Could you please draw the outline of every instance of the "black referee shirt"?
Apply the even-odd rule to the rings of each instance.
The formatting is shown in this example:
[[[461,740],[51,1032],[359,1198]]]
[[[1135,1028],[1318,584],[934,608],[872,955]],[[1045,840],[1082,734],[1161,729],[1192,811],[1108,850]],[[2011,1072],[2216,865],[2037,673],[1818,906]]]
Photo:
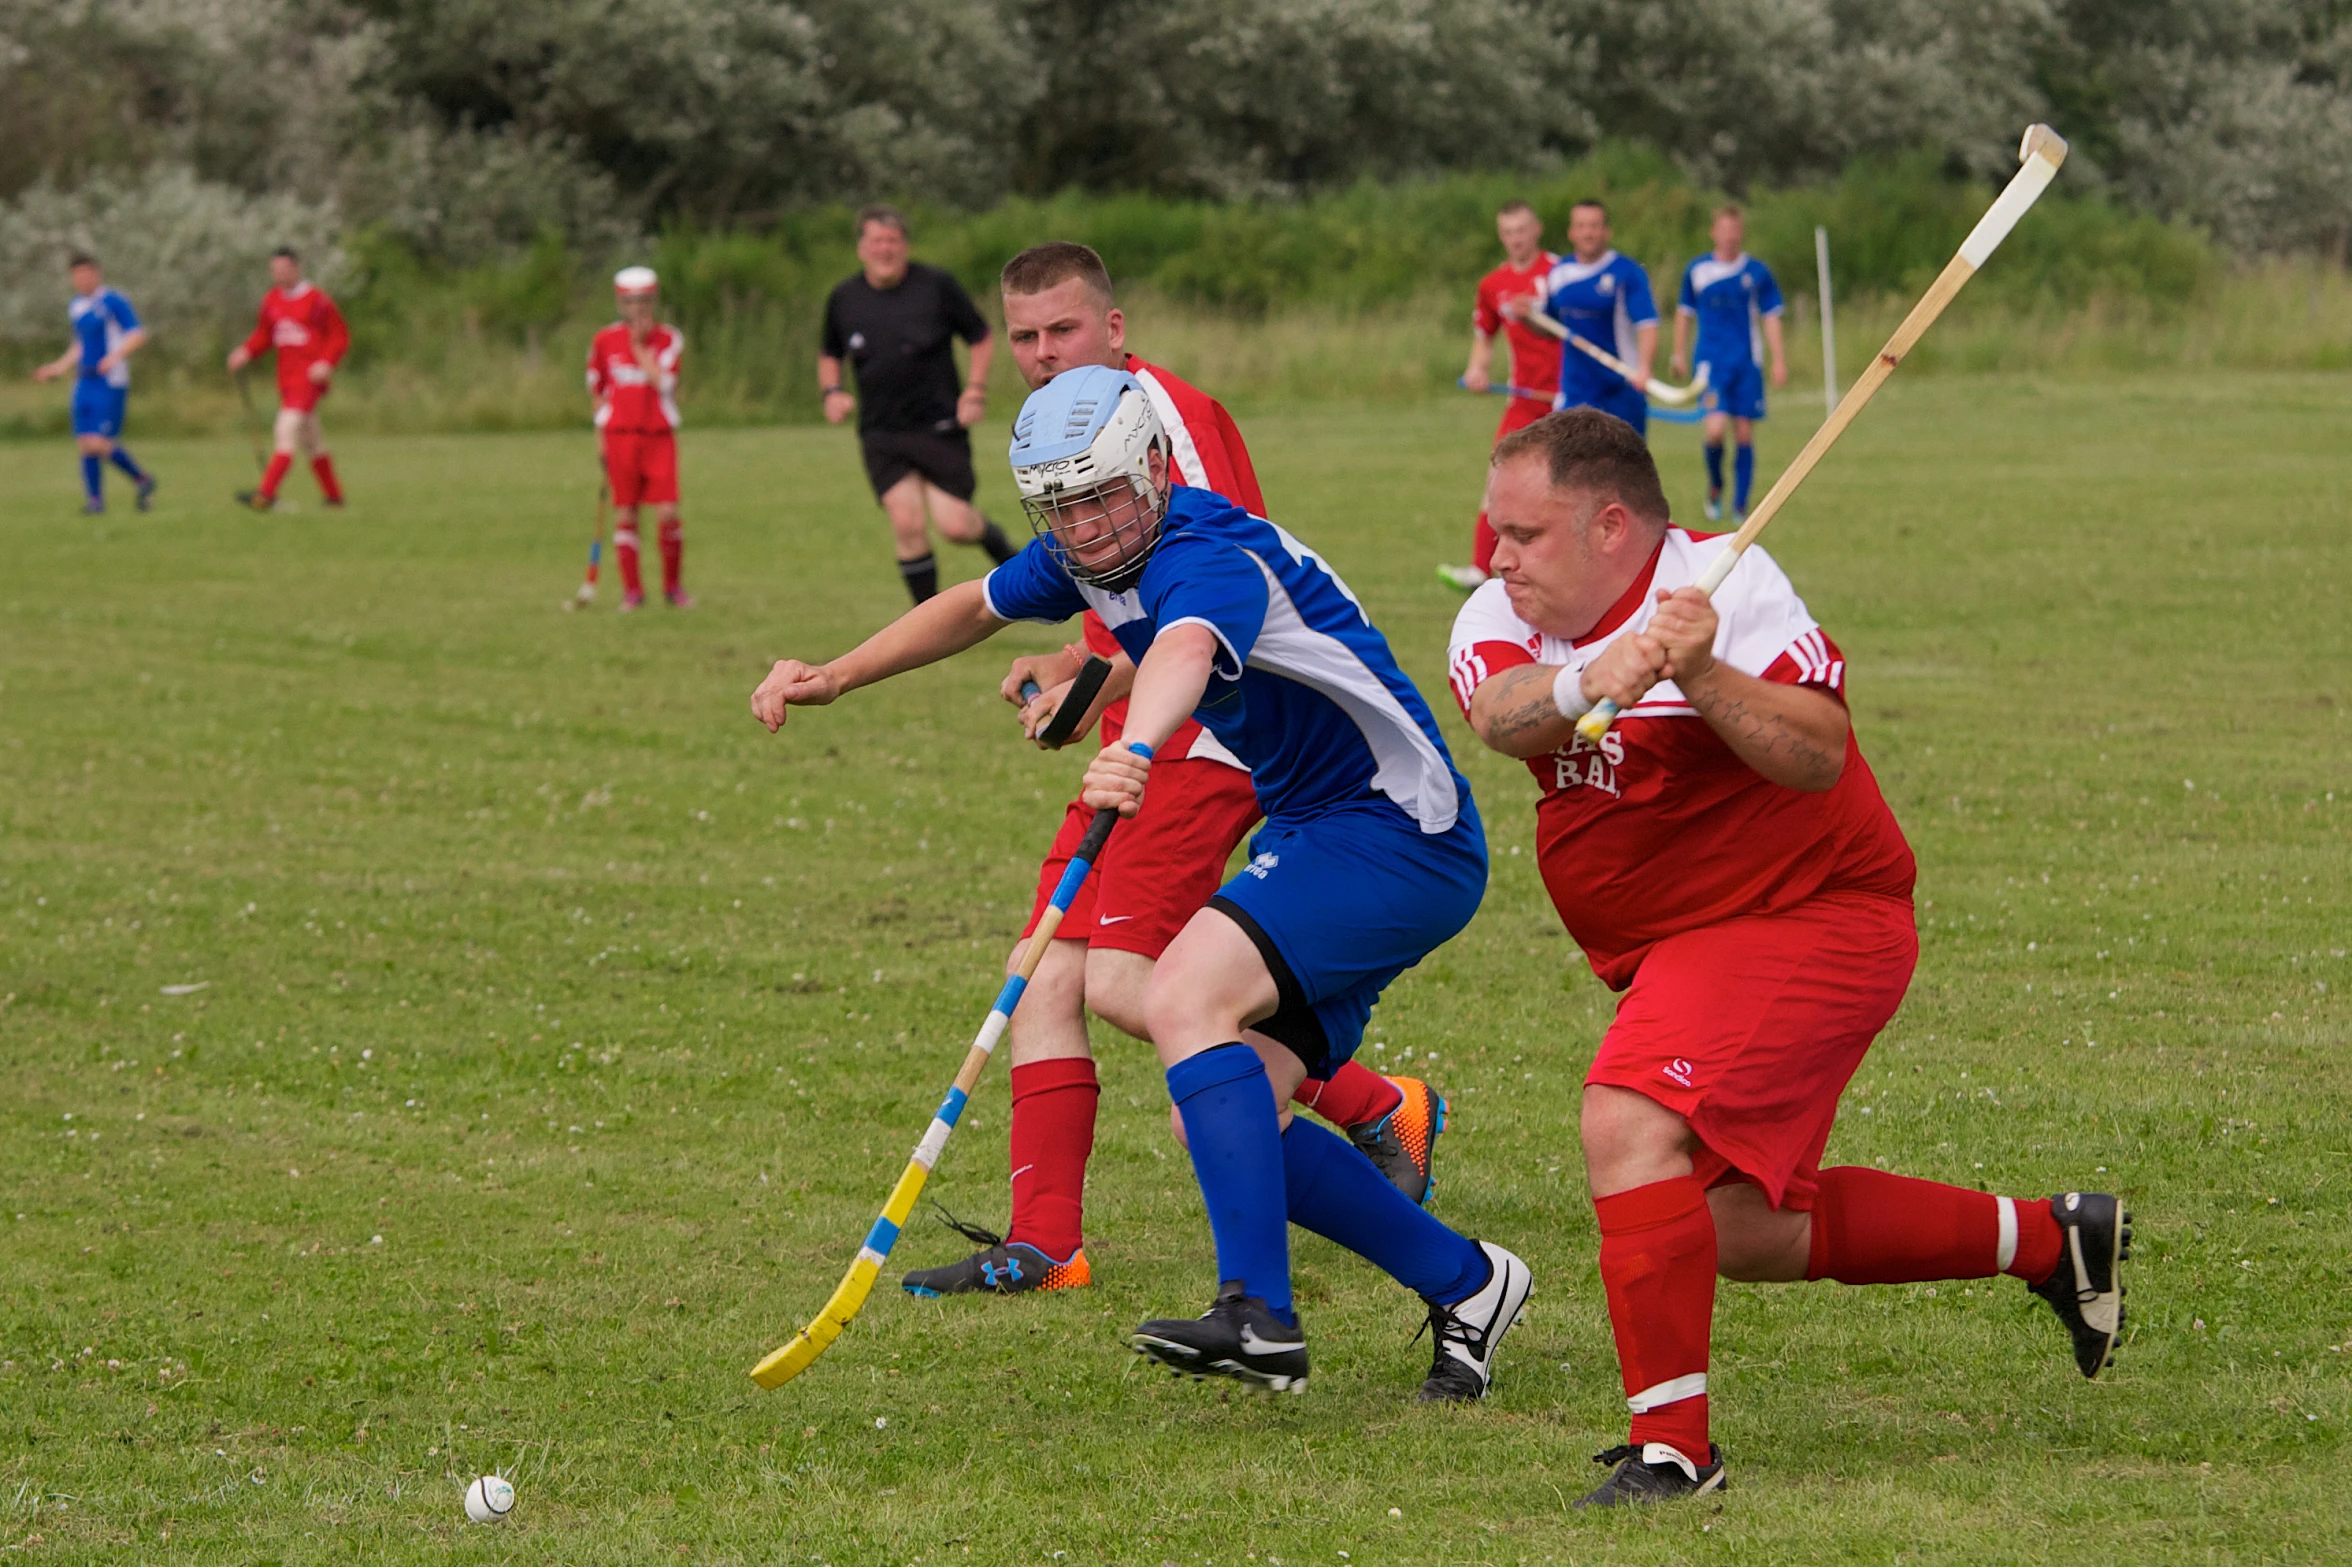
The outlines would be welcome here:
[[[990,328],[960,284],[945,270],[912,262],[897,287],[876,290],[860,272],[837,285],[827,300],[822,339],[823,354],[846,361],[855,372],[859,397],[858,426],[861,433],[956,430],[956,407],[962,384],[953,355],[952,337],[976,344],[990,336]]]

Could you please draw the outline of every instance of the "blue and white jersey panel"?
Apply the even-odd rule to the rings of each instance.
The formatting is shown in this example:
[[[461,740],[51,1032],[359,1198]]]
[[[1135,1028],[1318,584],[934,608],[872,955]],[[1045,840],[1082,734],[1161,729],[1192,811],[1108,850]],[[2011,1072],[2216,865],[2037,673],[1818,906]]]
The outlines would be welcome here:
[[[130,375],[127,361],[120,361],[110,370],[101,373],[97,366],[141,325],[128,300],[110,287],[102,287],[92,295],[75,295],[69,306],[69,318],[79,346],[81,379],[102,381],[117,389],[129,387]]]
[[[1761,261],[1744,254],[1727,263],[1710,253],[1697,258],[1686,268],[1678,301],[1678,313],[1697,319],[1695,360],[1715,367],[1717,380],[1742,363],[1761,365],[1764,359],[1762,319],[1782,314],[1785,305],[1774,275]]]
[[[1657,324],[1659,314],[1645,269],[1613,250],[1591,263],[1565,258],[1548,273],[1543,284],[1542,309],[1576,335],[1614,353],[1620,361],[1633,365],[1638,359],[1636,329]],[[1624,378],[1570,344],[1562,344],[1560,392],[1554,406],[1561,409],[1591,404],[1629,385]]]
[[[1204,625],[1219,641],[1216,667],[1195,716],[1248,770],[1268,820],[1290,819],[1378,794],[1395,803],[1426,835],[1449,832],[1460,817],[1469,788],[1454,768],[1432,713],[1345,582],[1303,542],[1212,492],[1179,486],[1172,490],[1161,541],[1135,588],[1116,594],[1073,581],[1044,541],[1034,542],[984,580],[988,606],[999,618],[1059,622],[1091,606],[1139,665],[1160,632],[1183,623]]]

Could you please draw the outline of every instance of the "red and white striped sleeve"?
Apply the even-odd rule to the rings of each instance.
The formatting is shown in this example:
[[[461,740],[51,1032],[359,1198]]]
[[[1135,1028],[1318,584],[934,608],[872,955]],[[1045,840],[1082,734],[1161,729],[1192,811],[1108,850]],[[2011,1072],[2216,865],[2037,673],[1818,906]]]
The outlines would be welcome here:
[[[1744,672],[1772,682],[1814,687],[1844,700],[1845,660],[1837,645],[1810,614],[1787,575],[1761,547],[1748,549],[1713,600],[1721,622],[1716,645],[1717,656]]]
[[[1476,590],[1458,612],[1449,644],[1449,686],[1466,718],[1477,690],[1488,678],[1509,668],[1537,662],[1536,651],[1541,647],[1542,637],[1512,610],[1505,586],[1498,580],[1486,583]]]

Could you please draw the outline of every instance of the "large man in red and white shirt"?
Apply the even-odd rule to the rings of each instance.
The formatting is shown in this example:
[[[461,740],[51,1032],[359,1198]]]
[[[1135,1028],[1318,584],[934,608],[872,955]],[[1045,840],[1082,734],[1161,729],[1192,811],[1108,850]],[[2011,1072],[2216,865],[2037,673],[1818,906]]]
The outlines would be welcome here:
[[[2103,1193],[2017,1200],[1858,1167],[1820,1168],[1841,1091],[1904,996],[1916,959],[1912,854],[1850,731],[1843,656],[1769,555],[1751,548],[1710,600],[1693,585],[1728,541],[1674,528],[1645,441],[1617,417],[1587,407],[1550,415],[1496,447],[1487,488],[1497,576],[1462,607],[1451,642],[1452,688],[1487,745],[1525,760],[1539,784],[1538,862],[1558,912],[1603,981],[1626,994],[1587,1074],[1580,1128],[1601,1237],[1600,1264],[1632,1418],[1631,1443],[1599,1456],[1615,1466],[1589,1506],[1692,1495],[1721,1486],[1724,1467],[1708,1435],[1707,1366],[1715,1278],[1883,1283],[2016,1274],[2058,1311],[2086,1377],[2103,1367],[2121,1323],[2119,1266],[2127,1246],[2126,1215]],[[1624,712],[1596,746],[1576,734],[1573,721],[1604,697]]]
[[[1230,853],[1261,816],[1248,771],[1196,721],[1188,719],[1157,752],[1147,804],[1115,833],[1024,993],[1010,1028],[1012,1219],[1006,1236],[967,1230],[982,1250],[951,1265],[909,1273],[904,1286],[917,1294],[1069,1288],[1092,1281],[1082,1235],[1084,1177],[1092,1148],[1099,1087],[1087,1031],[1088,1009],[1137,1038],[1149,1039],[1142,998],[1156,959],[1223,882]],[[1246,447],[1227,410],[1206,394],[1126,351],[1124,322],[1100,256],[1084,245],[1058,241],[1030,248],[1008,262],[1001,276],[1005,324],[1016,364],[1032,389],[1079,365],[1128,369],[1144,385],[1170,441],[1175,482],[1209,489],[1260,514],[1265,506]],[[1426,1203],[1433,1138],[1443,1129],[1445,1102],[1417,1078],[1387,1078],[1351,1061],[1326,1080],[1303,1083],[1296,1101],[1336,1124],[1409,1196]],[[1082,641],[1054,655],[1016,659],[1002,687],[1033,737],[1054,714],[1089,651],[1112,662],[1114,672],[1095,703],[1106,746],[1121,734],[1134,667],[1096,613],[1082,617]],[[1041,873],[1027,938],[1095,813],[1074,800]],[[1033,678],[1043,694],[1024,703],[1020,687]]]
[[[600,434],[602,460],[613,503],[615,552],[623,587],[622,613],[635,611],[644,603],[638,524],[641,506],[655,507],[666,602],[680,609],[692,605],[682,586],[682,546],[675,433],[681,422],[675,398],[684,338],[678,328],[658,321],[658,277],[652,268],[632,265],[614,275],[615,295],[622,319],[600,330],[590,343],[585,380],[595,404],[594,422]]]
[[[1506,258],[1479,282],[1474,300],[1472,345],[1461,383],[1472,392],[1484,392],[1493,386],[1493,349],[1499,334],[1508,353],[1504,385],[1508,399],[1494,435],[1497,442],[1550,412],[1558,391],[1563,345],[1528,324],[1528,310],[1540,303],[1547,277],[1560,258],[1541,246],[1542,222],[1530,203],[1515,199],[1500,207],[1495,224]],[[1473,559],[1469,566],[1439,565],[1439,580],[1463,592],[1474,590],[1490,576],[1495,537],[1483,507],[1475,522]]]
[[[274,452],[256,489],[236,493],[236,500],[257,510],[270,510],[299,449],[309,454],[313,473],[327,505],[340,508],[345,502],[316,410],[351,342],[348,328],[332,298],[304,276],[299,257],[291,247],[280,247],[268,260],[272,285],[260,304],[256,330],[226,358],[228,370],[235,375],[264,352],[275,352],[280,408],[274,426]]]

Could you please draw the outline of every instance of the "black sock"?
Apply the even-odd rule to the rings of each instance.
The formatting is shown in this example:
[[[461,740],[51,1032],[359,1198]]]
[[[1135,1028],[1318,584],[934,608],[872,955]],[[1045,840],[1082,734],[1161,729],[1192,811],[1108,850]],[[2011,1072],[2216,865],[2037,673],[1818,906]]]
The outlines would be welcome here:
[[[898,568],[914,603],[920,604],[935,596],[938,590],[938,574],[936,558],[931,552],[919,557],[898,561]]]
[[[1013,557],[1017,551],[999,525],[983,516],[983,530],[977,542],[994,563],[1001,565]]]

